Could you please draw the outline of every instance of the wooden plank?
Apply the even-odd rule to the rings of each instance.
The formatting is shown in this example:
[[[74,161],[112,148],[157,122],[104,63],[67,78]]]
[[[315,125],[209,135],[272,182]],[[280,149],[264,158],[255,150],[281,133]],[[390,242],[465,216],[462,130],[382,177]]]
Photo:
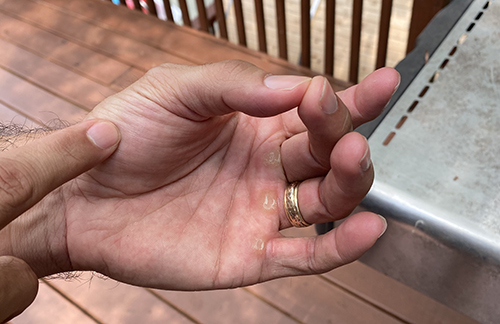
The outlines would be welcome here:
[[[34,323],[41,324],[67,323],[76,324],[93,324],[98,323],[84,313],[45,284],[41,281],[38,294],[33,304],[19,316],[9,322],[13,324],[30,324]]]
[[[266,323],[267,324],[297,324],[297,322],[283,313],[277,310],[253,295],[242,289],[234,289],[232,290],[222,290],[198,292],[185,292],[163,291],[155,290],[159,295],[189,314],[202,323],[209,324],[231,324],[235,323],[256,324]]]
[[[32,82],[41,88],[46,89],[66,99],[75,104],[86,108],[90,111],[101,101],[116,92],[109,88],[87,79],[54,63],[48,61],[38,56],[0,39],[0,66],[15,73],[23,78]]]
[[[290,314],[304,323],[336,323],[351,324],[378,323],[382,324],[403,323],[402,321],[383,311],[360,300],[353,295],[336,286],[331,284],[317,276],[309,276],[305,277],[296,277],[280,279],[257,285],[247,288],[252,292],[273,303],[281,310]]]
[[[87,46],[98,52],[104,52],[125,63],[143,70],[147,70],[164,62],[181,63],[189,63],[189,62],[177,56],[170,54],[148,45],[124,36],[91,24],[85,21],[77,19],[52,8],[27,0],[19,0],[14,2],[6,0],[0,0],[0,10],[12,16],[19,17],[32,24],[36,24],[58,35]]]
[[[477,322],[416,291],[376,271],[360,262],[355,262],[330,272],[324,275],[331,281],[349,291],[399,317],[410,323],[421,324],[477,324]]]
[[[67,67],[101,83],[105,84],[109,84],[130,67],[107,56],[106,56],[74,43],[16,19],[0,13],[0,37],[10,42],[59,64]]]
[[[161,323],[186,324],[193,324],[191,320],[150,293],[146,289],[132,286],[117,282],[111,279],[103,279],[94,276],[88,272],[84,272],[81,277],[70,281],[58,280],[52,280],[49,282],[53,285],[66,296],[80,305],[84,305],[85,309],[98,318],[104,323],[111,324],[127,324],[146,323],[150,324]]]
[[[424,295],[373,269],[359,261],[355,262],[333,270],[323,275],[327,280],[369,304],[371,304],[387,313],[408,323],[421,324],[477,324],[476,322],[465,316]],[[282,231],[283,235],[290,237],[302,237],[315,236],[317,232],[311,227],[302,229],[292,228]]]
[[[240,46],[235,45],[207,34],[189,28],[185,28],[161,21],[124,8],[118,8],[100,1],[37,0],[37,3],[50,5],[71,17],[76,11],[81,19],[83,17],[93,24],[112,29],[116,32],[161,48],[198,64],[210,63],[230,59],[240,59],[254,64],[265,70],[274,74],[295,74],[312,76],[317,74],[308,69],[290,63]],[[329,78],[336,91],[348,87],[348,83],[331,78]],[[132,21],[136,24],[126,24],[122,21]],[[151,32],[153,28],[158,28],[158,33]],[[155,37],[156,33],[161,36],[160,41]],[[192,51],[194,47],[198,51]],[[124,9],[119,11],[116,9]]]
[[[108,85],[120,75],[130,68],[130,66],[87,48],[68,41],[67,43],[53,50],[48,57],[51,60],[69,67],[73,70],[77,71],[106,85]]]
[[[46,91],[41,89],[26,81],[0,68],[0,102],[6,105],[14,108],[34,120],[44,122],[48,122],[56,118],[59,118],[70,123],[75,123],[83,119],[87,112],[84,110]]]
[[[142,71],[134,68],[130,68],[130,69],[126,71],[112,82],[111,87],[113,89],[116,91],[120,91],[127,87],[136,81],[146,73]]]
[[[157,20],[145,15],[100,1],[91,1],[36,0],[39,5],[50,3],[51,10],[59,9],[62,20],[66,16],[73,20],[77,20],[83,17],[93,24],[111,29],[120,35],[125,35],[129,38],[133,37],[135,41],[148,42],[149,46],[160,47],[166,52],[172,53],[195,64],[202,64],[231,59],[240,59],[254,64],[274,74],[291,74],[314,75],[318,74],[309,70],[249,49],[235,45],[207,34],[188,28],[184,28],[170,23]],[[339,82],[337,87],[341,88],[345,87],[345,83]],[[64,30],[65,24],[60,24],[59,28]],[[134,24],[124,23],[124,21],[134,21]],[[157,39],[155,35],[161,35],[161,41]],[[18,0],[27,3],[32,2],[27,0]],[[153,32],[152,29],[158,29],[158,32]],[[58,20],[59,16],[52,18]],[[72,11],[67,9],[72,7]],[[193,48],[198,49],[193,52]]]
[[[4,125],[8,125],[12,124],[17,125],[22,125],[28,128],[36,128],[41,126],[41,125],[32,120],[29,119],[21,113],[7,106],[0,103],[0,123]]]
[[[37,4],[50,7],[74,18],[84,20],[93,24],[107,29],[121,32],[122,35],[136,36],[136,38],[148,43],[157,44],[162,41],[164,29],[169,29],[169,27],[176,26],[172,23],[166,23],[122,7],[117,7],[110,4],[92,0],[88,1],[45,0],[37,0]]]

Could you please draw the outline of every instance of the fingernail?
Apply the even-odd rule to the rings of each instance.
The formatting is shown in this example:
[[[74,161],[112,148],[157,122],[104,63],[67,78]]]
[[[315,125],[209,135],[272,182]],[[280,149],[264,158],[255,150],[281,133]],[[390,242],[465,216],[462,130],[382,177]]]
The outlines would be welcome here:
[[[87,132],[88,138],[98,147],[102,149],[106,149],[110,148],[116,144],[120,140],[120,135],[118,130],[116,126],[112,123],[103,121],[104,122],[98,122],[90,127]]]
[[[401,83],[401,77],[399,74],[399,78],[398,82],[395,87],[391,96],[387,102],[384,108],[384,111],[385,109],[389,104],[390,103],[391,103],[392,98],[397,91]]]
[[[324,81],[323,89],[319,102],[320,102],[320,106],[322,110],[325,114],[332,114],[336,112],[338,107],[337,97],[333,91],[333,90],[326,78]]]
[[[398,89],[401,83],[401,75],[397,74],[399,75],[399,79],[397,85],[395,87],[392,95],[394,95]]]
[[[383,231],[379,234],[378,238],[379,238],[386,232],[388,225],[387,221],[383,216],[379,215],[378,215],[383,222]]]
[[[311,78],[302,76],[286,75],[269,75],[264,79],[264,83],[268,88],[276,90],[291,90],[303,83],[311,80]]]
[[[371,164],[372,164],[370,150],[368,145],[366,149],[366,150],[359,164],[363,172],[365,172],[370,168]]]

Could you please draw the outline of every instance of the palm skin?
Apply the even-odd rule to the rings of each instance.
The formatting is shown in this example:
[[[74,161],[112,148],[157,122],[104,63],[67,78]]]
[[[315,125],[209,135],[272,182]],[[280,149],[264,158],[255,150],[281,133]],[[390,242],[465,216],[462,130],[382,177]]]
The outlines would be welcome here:
[[[312,224],[346,217],[369,190],[373,177],[373,167],[365,168],[360,164],[368,149],[363,137],[348,130],[376,116],[390,97],[397,82],[397,72],[387,69],[366,82],[339,95],[347,107],[340,101],[336,113],[323,115],[319,108],[325,91],[323,78],[290,80],[291,87],[272,89],[265,86],[266,73],[242,62],[226,62],[203,67],[164,66],[151,71],[143,79],[117,95],[107,99],[93,110],[88,117],[111,120],[120,130],[122,139],[118,150],[106,162],[64,186],[67,250],[72,268],[96,270],[121,281],[143,286],[184,290],[225,288],[247,285],[284,276],[324,272],[356,259],[372,245],[386,226],[378,216],[368,213],[351,216],[343,225],[326,235],[314,238],[284,238],[279,231],[290,226],[283,210],[283,193],[288,181],[301,180],[299,201],[304,218]]]

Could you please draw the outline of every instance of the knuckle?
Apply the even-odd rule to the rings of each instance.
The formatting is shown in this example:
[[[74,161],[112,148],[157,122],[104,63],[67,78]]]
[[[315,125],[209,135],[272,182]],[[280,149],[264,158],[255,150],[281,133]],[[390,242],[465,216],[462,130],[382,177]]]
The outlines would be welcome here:
[[[317,248],[318,240],[312,239],[308,241],[307,246],[307,273],[313,274],[317,274],[323,272],[324,270],[324,266],[325,265],[321,264],[321,261],[318,257],[317,252]]]
[[[213,72],[208,69],[207,72],[211,74],[211,77],[216,77],[222,80],[232,81],[233,80],[237,80],[241,74],[252,72],[262,71],[254,65],[250,63],[240,60],[225,60],[227,61],[218,62],[211,66],[216,67],[217,73],[213,74]]]
[[[0,162],[0,213],[7,215],[15,211],[17,207],[21,205],[33,195],[33,185],[32,187],[33,180],[30,179],[22,166],[19,162],[9,160]]]

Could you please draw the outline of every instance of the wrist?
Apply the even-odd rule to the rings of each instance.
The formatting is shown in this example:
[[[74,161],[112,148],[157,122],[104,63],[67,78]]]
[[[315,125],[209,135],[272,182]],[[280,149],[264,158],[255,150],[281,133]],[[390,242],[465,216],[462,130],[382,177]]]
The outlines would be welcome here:
[[[37,204],[21,215],[7,226],[0,231],[0,255],[12,255],[25,261],[33,270],[38,277],[42,277],[56,273],[70,271],[71,269],[71,263],[68,256],[66,245],[66,227],[64,213],[65,199],[63,191],[64,186],[55,190],[48,195]]]

